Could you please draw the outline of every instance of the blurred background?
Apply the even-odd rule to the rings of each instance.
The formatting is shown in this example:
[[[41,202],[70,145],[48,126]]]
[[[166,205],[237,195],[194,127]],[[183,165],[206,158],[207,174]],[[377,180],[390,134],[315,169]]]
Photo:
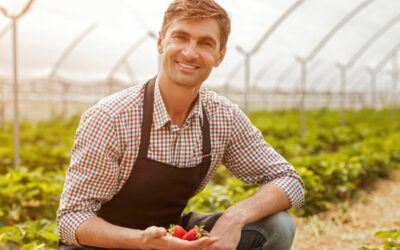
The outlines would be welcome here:
[[[291,211],[296,217],[299,227],[294,249],[366,249],[369,245],[383,248],[388,246],[400,248],[398,241],[400,225],[399,195],[390,192],[400,187],[397,173],[400,165],[400,120],[399,116],[400,94],[399,80],[400,18],[400,0],[253,0],[247,1],[217,0],[231,15],[232,29],[224,62],[214,70],[204,85],[239,104],[262,133],[267,141],[292,163],[302,176],[308,192],[304,208]],[[131,86],[143,83],[157,73],[159,60],[156,43],[164,12],[171,1],[151,0],[0,0],[0,171],[5,174],[0,181],[3,191],[0,195],[0,240],[4,247],[32,249],[55,248],[56,239],[54,219],[79,117],[85,110],[107,95]],[[257,187],[240,183],[222,167],[204,193],[197,196],[187,209],[208,211],[225,208],[255,192]],[[381,213],[368,215],[367,210]],[[370,219],[359,218],[359,213]]]

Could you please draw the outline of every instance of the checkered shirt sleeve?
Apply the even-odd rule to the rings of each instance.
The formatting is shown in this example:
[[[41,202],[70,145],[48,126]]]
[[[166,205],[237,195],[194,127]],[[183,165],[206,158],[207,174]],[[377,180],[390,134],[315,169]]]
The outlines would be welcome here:
[[[264,139],[261,132],[253,125],[245,114],[237,108],[231,136],[229,142],[222,160],[223,164],[238,178],[247,183],[255,183],[264,184],[270,182],[285,192],[290,202],[290,207],[300,207],[304,202],[304,185],[300,177],[291,164],[272,148]]]
[[[119,154],[117,147],[117,141],[114,125],[112,121],[108,115],[100,109],[92,109],[87,112],[83,116],[75,137],[71,160],[66,177],[63,191],[60,202],[60,208],[57,213],[58,234],[64,243],[78,245],[75,233],[80,224],[87,219],[97,216],[95,212],[99,209],[101,204],[111,199],[116,191],[115,189],[118,185],[118,178],[119,168],[117,159]]]

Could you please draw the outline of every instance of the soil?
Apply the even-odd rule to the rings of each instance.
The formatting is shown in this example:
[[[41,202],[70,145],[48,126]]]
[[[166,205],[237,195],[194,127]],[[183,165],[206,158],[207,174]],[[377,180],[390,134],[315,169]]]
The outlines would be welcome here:
[[[382,246],[382,239],[378,239],[374,237],[374,233],[380,230],[395,229],[400,229],[400,172],[394,172],[389,179],[384,179],[378,180],[370,190],[360,192],[353,200],[345,202],[336,206],[324,213],[307,218],[295,218],[297,227],[296,236],[292,248],[294,250],[328,250],[335,249],[342,250],[353,249],[355,250],[362,246],[375,247]]]

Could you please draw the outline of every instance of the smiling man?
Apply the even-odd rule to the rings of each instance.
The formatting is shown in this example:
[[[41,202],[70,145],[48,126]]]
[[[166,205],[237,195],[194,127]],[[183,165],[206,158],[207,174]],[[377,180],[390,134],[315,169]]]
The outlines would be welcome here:
[[[284,210],[290,207],[300,206],[304,199],[304,189],[300,177],[291,165],[269,145],[265,142],[261,133],[235,104],[202,86],[214,67],[218,66],[224,59],[230,28],[230,20],[225,10],[212,0],[176,0],[167,8],[158,41],[158,50],[162,57],[161,68],[156,77],[141,85],[132,87],[105,98],[84,114],[78,128],[57,216],[60,244],[59,249],[97,249],[101,248],[124,249],[241,249],[290,249],[294,236],[295,228],[293,220]],[[224,211],[217,211],[209,214],[197,213],[182,214],[188,200],[205,187],[222,162],[236,177],[248,183],[257,183],[261,185],[259,191],[251,197],[238,203]],[[202,224],[211,236],[188,242],[168,235],[166,229],[171,224],[182,224],[186,229]]]

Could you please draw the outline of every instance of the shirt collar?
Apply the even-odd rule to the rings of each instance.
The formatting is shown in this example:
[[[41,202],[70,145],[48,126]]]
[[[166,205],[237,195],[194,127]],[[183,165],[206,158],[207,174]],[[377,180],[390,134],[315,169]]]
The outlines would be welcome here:
[[[154,105],[153,120],[155,128],[155,129],[159,129],[168,123],[172,122],[171,121],[170,117],[167,111],[163,100],[160,92],[159,83],[159,79],[158,76],[155,83],[154,96]],[[202,110],[202,99],[204,95],[203,90],[202,92],[203,88],[202,86],[199,92],[199,95],[194,106],[186,119],[185,123],[197,117],[200,121],[200,124],[202,124],[203,117]]]

